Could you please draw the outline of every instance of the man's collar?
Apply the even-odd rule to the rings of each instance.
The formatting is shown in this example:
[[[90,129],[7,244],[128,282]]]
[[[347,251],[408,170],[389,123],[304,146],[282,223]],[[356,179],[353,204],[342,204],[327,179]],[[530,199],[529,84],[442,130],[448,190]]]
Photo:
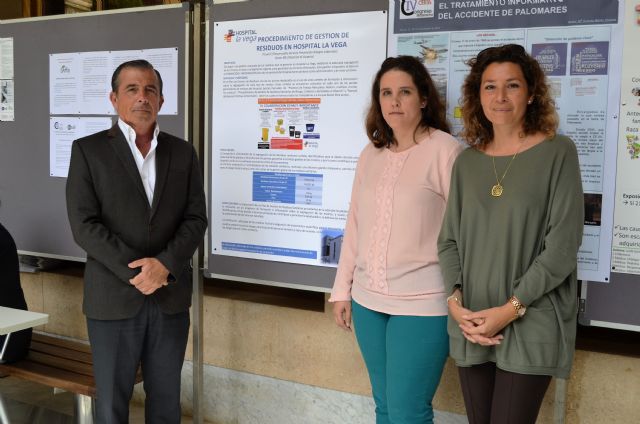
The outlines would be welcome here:
[[[123,119],[118,118],[118,125],[120,129],[124,135],[127,141],[134,144],[136,138],[135,131],[132,127],[122,120]],[[155,127],[153,132],[153,136],[152,140],[157,140],[157,137],[160,131],[159,126],[156,121]]]

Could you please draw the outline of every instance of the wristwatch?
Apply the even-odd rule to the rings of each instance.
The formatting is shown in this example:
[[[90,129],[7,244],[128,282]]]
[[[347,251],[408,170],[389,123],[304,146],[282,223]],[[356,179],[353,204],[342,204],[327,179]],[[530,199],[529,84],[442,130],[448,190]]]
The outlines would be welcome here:
[[[515,296],[512,296],[509,300],[509,301],[515,309],[516,319],[521,318],[525,315],[526,311],[526,306],[521,303]]]

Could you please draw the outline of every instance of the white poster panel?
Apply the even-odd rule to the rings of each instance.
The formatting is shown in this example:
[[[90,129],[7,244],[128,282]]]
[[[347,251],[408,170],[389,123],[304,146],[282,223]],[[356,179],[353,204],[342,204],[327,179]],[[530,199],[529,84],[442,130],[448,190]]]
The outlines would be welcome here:
[[[71,153],[71,146],[74,140],[108,129],[112,126],[112,119],[107,117],[50,117],[50,176],[55,177],[67,177]]]
[[[14,80],[10,79],[5,80],[0,80],[0,121],[15,121],[15,112],[14,89]]]
[[[612,250],[612,271],[620,273],[640,274],[640,113],[640,57],[637,53],[640,36],[640,4],[636,2],[627,2],[624,23],[624,40],[633,40],[624,45],[621,85],[620,130],[618,140],[618,148],[614,224]]]
[[[609,281],[615,166],[620,86],[616,76],[621,73],[622,39],[622,11],[616,0],[570,0],[551,5],[528,2],[457,2],[437,0],[411,2],[391,0],[390,8],[389,55],[405,54],[419,57],[429,70],[439,91],[447,103],[447,113],[455,136],[463,129],[459,104],[460,90],[469,68],[466,62],[485,48],[512,43],[523,45],[541,64],[552,90],[560,120],[559,132],[572,138],[578,148],[585,199],[585,221],[583,241],[578,256],[578,275],[581,280]]]
[[[13,42],[13,38],[0,38],[0,121],[14,121],[15,117],[14,107],[14,65]]]
[[[337,263],[348,209],[352,182],[359,153],[368,141],[363,127],[373,77],[385,57],[387,14],[380,12],[370,12],[214,22],[214,38],[212,128],[211,214],[212,254],[332,267]]]
[[[163,81],[163,92],[165,101],[159,113],[163,115],[176,115],[178,110],[178,48],[163,48],[157,49],[118,51],[79,52],[55,54],[50,54],[50,85],[50,115],[66,114],[103,115],[116,115],[109,99],[109,94],[111,90],[111,78],[114,71],[121,63],[131,60],[142,59],[149,61],[160,74]]]
[[[6,38],[0,38],[0,79],[14,79],[14,65],[13,42],[13,37],[8,37]]]

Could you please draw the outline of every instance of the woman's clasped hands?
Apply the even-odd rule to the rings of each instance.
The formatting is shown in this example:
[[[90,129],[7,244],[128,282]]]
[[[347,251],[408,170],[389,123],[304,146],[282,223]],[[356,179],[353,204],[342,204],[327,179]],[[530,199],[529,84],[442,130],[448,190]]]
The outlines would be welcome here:
[[[451,315],[458,324],[464,337],[472,343],[484,346],[492,346],[500,344],[504,336],[499,332],[516,318],[512,305],[508,303],[499,307],[495,307],[474,312],[464,307],[457,301],[449,301],[449,308]]]

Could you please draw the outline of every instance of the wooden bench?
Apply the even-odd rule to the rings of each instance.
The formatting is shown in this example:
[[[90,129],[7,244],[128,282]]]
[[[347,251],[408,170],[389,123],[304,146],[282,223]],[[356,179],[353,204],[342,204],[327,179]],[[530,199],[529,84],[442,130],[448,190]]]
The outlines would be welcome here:
[[[86,344],[50,336],[34,332],[28,356],[23,360],[10,364],[0,364],[0,373],[35,382],[55,388],[74,393],[74,414],[77,423],[93,423],[93,400],[96,396],[96,390],[90,346]],[[136,378],[136,383],[142,381],[140,369]]]

